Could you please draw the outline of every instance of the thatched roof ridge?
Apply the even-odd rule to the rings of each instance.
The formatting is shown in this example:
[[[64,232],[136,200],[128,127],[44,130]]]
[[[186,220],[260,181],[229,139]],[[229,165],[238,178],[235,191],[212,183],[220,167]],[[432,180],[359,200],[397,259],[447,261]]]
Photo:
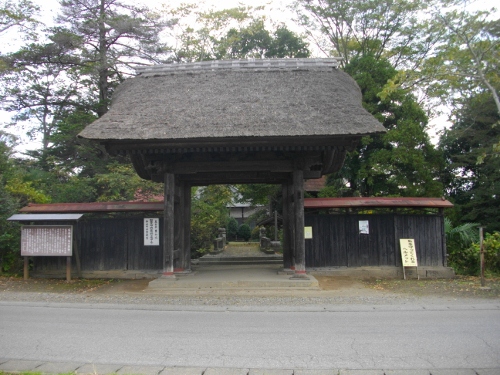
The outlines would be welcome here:
[[[242,139],[251,140],[277,138],[356,136],[384,132],[384,127],[361,106],[361,91],[352,78],[336,68],[337,59],[273,59],[269,60],[243,60],[164,65],[138,69],[139,75],[122,83],[115,92],[109,112],[82,131],[80,136],[105,142],[138,141],[199,141]]]
[[[248,70],[293,69],[297,69],[325,67],[338,68],[339,64],[340,58],[298,58],[296,59],[250,59],[228,60],[215,60],[191,63],[171,64],[158,65],[141,67],[136,68],[137,73],[143,75],[156,75],[160,73],[185,72],[191,72],[217,70]]]

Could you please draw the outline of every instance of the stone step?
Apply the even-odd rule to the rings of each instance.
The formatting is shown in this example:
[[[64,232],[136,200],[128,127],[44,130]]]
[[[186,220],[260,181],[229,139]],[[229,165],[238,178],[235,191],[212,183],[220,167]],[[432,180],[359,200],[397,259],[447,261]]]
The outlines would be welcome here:
[[[231,256],[211,255],[207,255],[198,259],[199,264],[278,264],[283,262],[283,257],[278,255],[274,256]]]

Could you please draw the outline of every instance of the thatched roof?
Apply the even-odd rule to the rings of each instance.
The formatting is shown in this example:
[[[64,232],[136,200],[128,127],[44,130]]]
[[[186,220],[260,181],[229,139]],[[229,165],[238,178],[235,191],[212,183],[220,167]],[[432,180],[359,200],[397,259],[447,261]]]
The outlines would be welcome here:
[[[179,142],[187,143],[237,139],[249,141],[266,138],[287,138],[357,136],[383,132],[385,128],[362,107],[360,90],[354,80],[344,72],[337,69],[337,61],[333,59],[274,59],[262,60],[217,61],[188,64],[174,64],[155,66],[138,70],[139,75],[126,81],[119,86],[114,94],[111,107],[108,113],[90,125],[80,133],[81,137],[108,143],[138,141],[162,143]]]

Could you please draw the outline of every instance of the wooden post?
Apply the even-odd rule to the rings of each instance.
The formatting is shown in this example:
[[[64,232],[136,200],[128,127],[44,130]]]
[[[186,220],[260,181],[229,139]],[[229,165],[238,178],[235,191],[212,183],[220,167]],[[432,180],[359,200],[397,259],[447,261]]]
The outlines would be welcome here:
[[[278,225],[277,210],[275,210],[274,213],[274,220],[275,232],[275,236],[274,241],[278,241]]]
[[[24,280],[28,280],[29,278],[29,257],[25,256],[24,259]]]
[[[164,176],[164,212],[163,235],[163,276],[168,277],[173,276],[174,272],[173,264],[174,258],[174,230],[175,226],[174,217],[175,195],[175,175],[167,172]]]
[[[485,268],[484,249],[483,227],[479,227],[480,250],[480,269],[481,283],[481,287],[485,287],[485,278],[484,274]]]
[[[291,208],[290,201],[290,196],[289,183],[287,182],[282,185],[283,212],[283,245],[282,243],[283,251],[283,266],[285,270],[291,269],[292,265],[291,233],[290,222],[291,217],[290,212]]]
[[[78,245],[77,238],[77,224],[73,224],[73,247],[75,258],[77,273],[77,277],[81,278],[82,277],[81,268],[81,262]]]
[[[304,226],[304,201],[303,172],[300,168],[293,171],[293,196],[294,202],[293,209],[294,213],[295,241],[295,274],[299,276],[305,276],[306,272],[305,267],[305,249]]]
[[[191,269],[191,254],[190,239],[191,217],[191,186],[186,182],[182,186],[183,192],[183,198],[182,202],[183,208],[183,232],[184,238],[183,242],[184,250],[184,256],[183,263],[185,271],[189,272]]]
[[[71,256],[67,256],[69,257],[66,257],[66,281],[69,282],[71,281]]]
[[[179,183],[178,179],[176,177],[175,182],[174,214],[175,221],[174,224],[174,255],[173,268],[174,272],[182,272],[183,270],[182,260],[183,260],[183,243],[184,238],[183,231],[183,213],[182,196],[183,192]]]
[[[441,234],[442,248],[443,266],[447,268],[447,261],[448,257],[446,243],[446,235],[444,227],[444,210],[443,208],[439,208],[439,216],[441,219],[441,228],[442,232]]]

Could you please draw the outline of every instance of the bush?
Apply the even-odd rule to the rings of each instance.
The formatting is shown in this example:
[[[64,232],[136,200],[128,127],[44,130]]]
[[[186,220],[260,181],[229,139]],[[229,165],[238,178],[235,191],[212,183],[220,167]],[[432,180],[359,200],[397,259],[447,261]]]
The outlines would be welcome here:
[[[454,269],[457,274],[472,275],[479,275],[480,269],[480,247],[479,243],[474,243],[469,248],[450,253],[449,264]],[[486,233],[483,243],[484,243],[485,257],[485,271],[492,274],[500,274],[500,232],[495,232],[492,234]]]
[[[251,235],[251,230],[248,224],[242,224],[238,229],[238,236],[242,238],[246,241],[247,241],[250,239]]]
[[[238,233],[238,222],[232,217],[230,217],[227,223],[227,239],[230,240],[234,240],[236,237]]]

